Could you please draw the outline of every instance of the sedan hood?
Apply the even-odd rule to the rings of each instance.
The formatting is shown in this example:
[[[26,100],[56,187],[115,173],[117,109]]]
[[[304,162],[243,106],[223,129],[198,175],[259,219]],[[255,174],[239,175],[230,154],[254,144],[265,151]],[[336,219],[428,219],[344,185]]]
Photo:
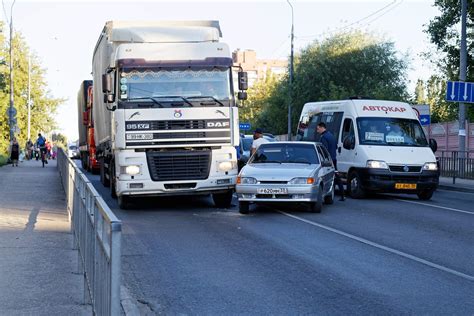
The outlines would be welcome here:
[[[321,166],[318,164],[309,165],[305,164],[290,164],[284,163],[280,164],[276,163],[257,163],[246,165],[242,170],[240,176],[245,177],[251,177],[255,178],[259,181],[288,181],[296,177],[311,177],[314,175],[314,171],[318,169]]]

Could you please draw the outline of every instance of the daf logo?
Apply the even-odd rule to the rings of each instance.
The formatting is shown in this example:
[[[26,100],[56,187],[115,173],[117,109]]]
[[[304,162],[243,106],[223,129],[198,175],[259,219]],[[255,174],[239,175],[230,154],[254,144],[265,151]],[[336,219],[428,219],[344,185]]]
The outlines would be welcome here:
[[[215,112],[216,114],[220,114],[225,117],[227,117],[225,113],[224,112],[220,110],[216,110]]]
[[[181,118],[182,116],[183,115],[181,110],[174,110],[174,117],[177,118]]]
[[[135,112],[130,116],[128,120],[131,120],[133,117],[141,115],[140,112],[136,111],[138,112]]]
[[[230,123],[227,121],[218,122],[220,121],[216,122],[207,122],[207,128],[223,128],[230,127]]]
[[[409,168],[406,164],[403,168],[404,172],[408,172],[409,170]]]

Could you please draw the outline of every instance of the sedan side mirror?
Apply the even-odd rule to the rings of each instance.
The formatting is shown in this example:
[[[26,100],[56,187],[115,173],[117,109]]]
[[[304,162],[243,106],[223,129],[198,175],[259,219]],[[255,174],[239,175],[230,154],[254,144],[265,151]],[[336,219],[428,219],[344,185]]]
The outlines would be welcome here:
[[[354,136],[346,136],[343,141],[343,145],[344,149],[351,150],[353,150],[355,147],[355,140]]]
[[[436,152],[438,147],[437,142],[435,139],[429,139],[429,146],[433,152],[434,153]]]
[[[331,161],[325,160],[326,161],[322,161],[321,166],[324,167],[333,167],[333,165]]]

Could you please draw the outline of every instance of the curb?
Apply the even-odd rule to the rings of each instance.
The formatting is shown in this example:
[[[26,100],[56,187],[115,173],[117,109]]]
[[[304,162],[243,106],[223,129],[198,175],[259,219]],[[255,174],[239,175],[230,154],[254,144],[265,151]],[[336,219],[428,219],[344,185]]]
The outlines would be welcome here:
[[[461,192],[470,193],[474,193],[474,188],[463,187],[451,185],[445,185],[439,184],[438,187],[439,189],[443,189],[445,190]]]

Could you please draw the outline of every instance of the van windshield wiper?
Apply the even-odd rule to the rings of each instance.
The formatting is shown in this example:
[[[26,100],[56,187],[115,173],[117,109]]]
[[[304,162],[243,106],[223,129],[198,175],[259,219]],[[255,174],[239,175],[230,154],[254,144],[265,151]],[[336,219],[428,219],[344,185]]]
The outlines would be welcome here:
[[[216,103],[217,103],[222,106],[224,106],[224,104],[217,99],[212,96],[192,96],[187,98],[188,100],[193,99],[208,99],[212,100]]]

